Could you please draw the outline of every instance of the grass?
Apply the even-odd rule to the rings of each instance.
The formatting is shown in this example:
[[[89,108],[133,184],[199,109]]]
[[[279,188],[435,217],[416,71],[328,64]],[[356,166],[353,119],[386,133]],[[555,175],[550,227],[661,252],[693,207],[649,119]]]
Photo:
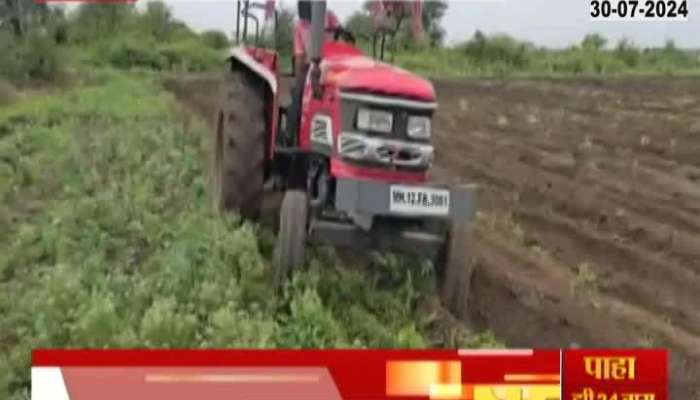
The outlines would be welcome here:
[[[482,226],[493,232],[496,232],[512,241],[514,243],[520,246],[527,246],[527,239],[525,231],[520,223],[516,219],[515,215],[512,211],[504,212],[482,211],[477,213],[477,224]]]
[[[423,51],[397,54],[395,58],[396,65],[415,73],[433,78],[463,78],[468,77],[491,78],[543,78],[552,79],[605,77],[605,78],[645,76],[700,76],[700,60],[696,66],[652,65],[644,65],[636,67],[627,67],[613,60],[609,65],[605,59],[588,62],[587,57],[571,54],[543,51],[540,56],[534,57],[532,62],[521,66],[517,66],[501,61],[484,61],[467,56],[454,49],[445,48]]]
[[[572,284],[573,292],[580,295],[589,296],[597,294],[600,289],[600,280],[592,265],[587,262],[581,262],[576,268]]]
[[[496,35],[488,36],[478,33],[473,38],[461,44],[450,47],[438,48],[425,48],[396,53],[395,62],[404,68],[420,74],[432,77],[512,77],[539,78],[646,76],[700,76],[700,56],[695,52],[679,49],[670,41],[665,47],[641,49],[624,40],[611,48],[602,47],[606,41],[601,37],[602,44],[595,46],[585,40],[579,45],[560,50],[539,48],[529,43],[520,41],[505,35]]]
[[[398,257],[378,254],[367,266],[341,264],[333,249],[313,249],[307,269],[297,274],[281,296],[270,297],[269,276],[274,234],[264,227],[242,221],[235,215],[220,216],[209,210],[203,168],[206,128],[200,123],[184,123],[182,109],[149,75],[104,70],[87,79],[88,84],[61,93],[25,98],[0,110],[0,220],[0,239],[0,398],[25,398],[29,385],[30,350],[39,347],[257,347],[424,347],[436,344],[429,339],[433,321],[417,309],[419,299],[433,296],[432,268]],[[444,346],[495,346],[491,336],[458,335]]]
[[[517,219],[512,211],[503,213],[493,212],[477,212],[477,226],[497,234],[502,238],[507,239],[509,243],[527,251],[531,256],[550,264],[556,268],[569,269],[573,272],[570,283],[571,294],[583,298],[590,298],[600,293],[601,289],[605,289],[604,285],[596,270],[595,266],[588,262],[582,262],[574,267],[565,265],[559,260],[547,249],[540,246],[537,241],[530,237]]]

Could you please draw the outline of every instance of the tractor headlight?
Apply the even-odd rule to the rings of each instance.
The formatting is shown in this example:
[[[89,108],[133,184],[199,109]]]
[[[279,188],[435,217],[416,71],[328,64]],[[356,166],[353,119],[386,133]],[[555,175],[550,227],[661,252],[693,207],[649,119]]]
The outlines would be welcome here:
[[[429,117],[421,116],[409,116],[407,124],[407,135],[412,138],[417,139],[429,139],[431,136],[431,120]]]
[[[359,108],[357,115],[357,129],[365,131],[371,131],[383,133],[391,133],[393,126],[393,114],[390,112],[375,110],[364,108]]]

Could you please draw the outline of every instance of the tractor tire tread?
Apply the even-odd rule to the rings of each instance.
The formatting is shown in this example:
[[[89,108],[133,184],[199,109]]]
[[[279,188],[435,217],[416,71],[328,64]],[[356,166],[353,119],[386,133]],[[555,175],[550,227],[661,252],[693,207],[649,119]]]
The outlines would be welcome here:
[[[468,223],[458,222],[452,222],[449,227],[447,241],[443,258],[444,268],[441,274],[443,280],[439,284],[443,303],[459,318],[465,320],[469,319],[469,304],[470,300],[473,274],[477,264],[472,251],[473,247],[472,230]]]
[[[274,262],[274,284],[276,288],[280,288],[293,272],[297,268],[303,265],[305,256],[306,244],[308,208],[306,192],[300,191],[287,191],[284,196],[280,211],[280,223]]]
[[[263,187],[265,155],[265,138],[266,130],[263,94],[258,84],[244,71],[234,70],[226,73],[223,82],[223,87],[214,147],[214,151],[220,152],[220,165],[214,165],[213,174],[219,174],[216,182],[221,188],[214,194],[221,197],[215,200],[221,210],[236,211],[245,218],[255,218],[259,215],[263,197]]]

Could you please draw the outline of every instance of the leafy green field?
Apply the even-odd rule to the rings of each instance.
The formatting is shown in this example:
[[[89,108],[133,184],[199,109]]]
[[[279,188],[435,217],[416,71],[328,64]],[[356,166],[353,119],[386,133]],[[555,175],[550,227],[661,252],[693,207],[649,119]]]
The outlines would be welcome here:
[[[697,52],[679,48],[670,40],[664,47],[654,48],[640,48],[627,39],[609,46],[606,39],[596,34],[587,35],[580,44],[573,45],[565,49],[551,49],[538,47],[530,43],[521,41],[506,35],[485,35],[478,32],[474,37],[462,43],[449,47],[419,48],[396,52],[395,63],[406,69],[425,75],[438,77],[582,77],[649,76],[695,76],[700,74],[700,56]]]
[[[268,283],[274,236],[266,227],[240,221],[235,215],[219,216],[208,207],[205,161],[208,132],[201,122],[187,115],[151,74],[138,75],[108,70],[93,73],[82,86],[54,95],[34,95],[0,110],[0,236],[0,398],[28,396],[30,352],[35,347],[399,347],[494,345],[490,336],[472,336],[461,330],[440,336],[434,327],[435,317],[418,304],[435,304],[431,265],[416,265],[390,255],[374,255],[368,265],[341,265],[332,249],[314,248],[312,259],[280,296],[273,296]]]

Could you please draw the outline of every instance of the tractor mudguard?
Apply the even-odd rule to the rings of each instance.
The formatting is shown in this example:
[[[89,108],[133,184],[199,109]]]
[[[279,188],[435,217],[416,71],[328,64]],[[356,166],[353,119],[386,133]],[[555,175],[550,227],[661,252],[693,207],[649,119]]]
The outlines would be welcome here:
[[[227,60],[231,65],[231,69],[243,69],[249,72],[249,74],[264,83],[265,91],[265,113],[267,117],[266,125],[268,132],[265,142],[267,156],[270,161],[274,156],[274,150],[278,129],[278,122],[280,117],[279,106],[278,62],[279,58],[277,52],[259,48],[234,47],[231,51]],[[266,166],[266,177],[269,169]]]
[[[263,79],[266,83],[273,95],[276,95],[278,91],[278,83],[276,67],[276,62],[271,60],[267,63],[263,60],[258,60],[251,55],[251,51],[255,51],[259,49],[251,49],[243,47],[234,47],[231,51],[228,59],[244,67],[254,74]],[[270,65],[275,63],[275,65]]]

